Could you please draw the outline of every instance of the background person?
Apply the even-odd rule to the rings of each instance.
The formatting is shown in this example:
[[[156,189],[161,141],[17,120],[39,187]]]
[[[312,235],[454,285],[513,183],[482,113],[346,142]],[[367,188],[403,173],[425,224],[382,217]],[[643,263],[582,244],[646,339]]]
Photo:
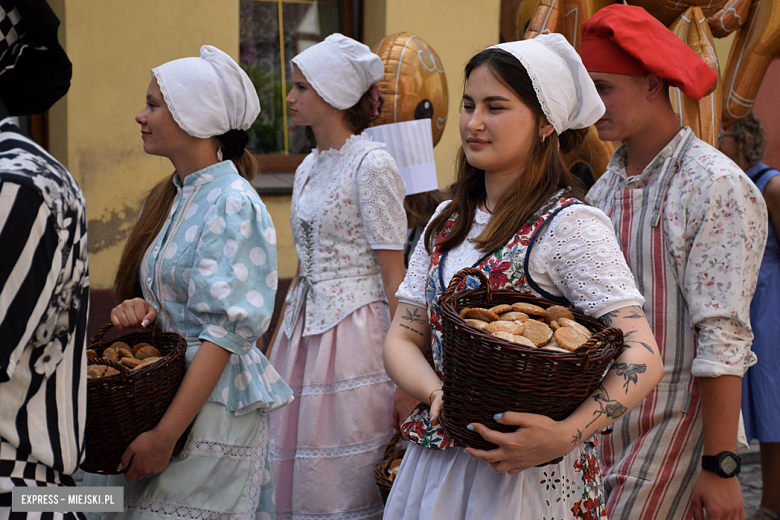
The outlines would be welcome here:
[[[413,256],[406,277],[397,294],[400,303],[384,347],[387,371],[400,387],[423,402],[401,428],[413,443],[407,450],[387,502],[384,519],[415,519],[604,518],[604,496],[596,446],[589,438],[639,402],[661,377],[662,369],[652,333],[639,308],[642,303],[606,215],[577,201],[578,183],[563,165],[563,154],[579,142],[605,110],[576,53],[560,34],[494,46],[479,53],[466,64],[463,103],[459,124],[462,146],[458,156],[455,198],[439,206]],[[580,310],[626,330],[627,347],[596,392],[564,421],[555,421],[544,416],[507,411],[497,417],[500,423],[520,426],[517,432],[503,434],[476,423],[468,426],[499,447],[491,451],[462,448],[437,424],[442,405],[442,340],[439,299],[454,274],[464,267],[477,267],[485,272],[494,289],[507,289],[572,304]],[[429,367],[423,352],[431,348],[436,370]],[[562,455],[561,463],[534,467]]]
[[[392,434],[392,414],[395,386],[384,371],[381,348],[396,304],[394,293],[404,274],[403,251],[407,225],[403,205],[405,187],[393,157],[362,133],[378,115],[380,99],[377,83],[383,76],[383,63],[367,46],[336,33],[293,58],[293,87],[287,97],[293,124],[310,125],[318,145],[296,170],[290,218],[299,266],[282,327],[271,354],[271,362],[295,390],[296,400],[271,421],[277,514],[284,518],[314,515],[318,518],[382,518],[382,501],[372,472]]]
[[[273,486],[268,459],[268,413],[291,402],[292,393],[254,344],[270,324],[277,281],[275,231],[268,212],[250,182],[256,172],[255,160],[245,148],[248,129],[261,110],[255,89],[242,69],[225,53],[206,44],[198,57],[178,59],[153,69],[144,109],[137,115],[146,153],[169,158],[176,171],[152,189],[122,255],[115,282],[115,295],[123,302],[112,310],[111,319],[116,328],[145,327],[154,322],[159,330],[176,332],[187,340],[187,371],[181,385],[159,425],[135,438],[122,457],[120,468],[127,473],[107,478],[106,485],[125,486],[125,518],[171,517],[202,518],[222,514],[273,518]],[[175,443],[192,421],[193,425],[180,456],[170,459]],[[100,477],[90,477],[84,485],[93,485]]]
[[[766,238],[766,210],[758,190],[729,159],[681,125],[669,99],[668,86],[674,86],[696,101],[717,81],[717,74],[681,40],[642,8],[617,4],[601,9],[582,26],[581,57],[607,109],[596,125],[601,140],[624,142],[612,157],[606,171],[590,191],[586,200],[606,213],[612,221],[618,240],[645,300],[643,308],[658,343],[665,366],[664,379],[639,406],[616,423],[613,434],[604,437],[603,454],[610,520],[627,520],[659,518],[702,519],[705,511],[708,520],[745,518],[744,505],[736,472],[740,398],[743,372],[756,360],[750,349],[752,338],[749,310]]]
[[[752,348],[759,358],[759,362],[748,370],[743,379],[741,408],[743,413],[747,440],[758,439],[760,443],[762,482],[761,506],[751,520],[776,519],[780,508],[780,403],[777,398],[780,393],[780,357],[778,353],[780,329],[780,241],[777,236],[780,225],[780,172],[762,162],[767,144],[763,129],[752,111],[747,117],[731,126],[720,138],[718,148],[736,163],[756,185],[761,192],[769,214],[767,243],[760,269],[755,293],[750,308],[750,318],[754,337]]]
[[[83,445],[86,409],[86,331],[89,296],[86,213],[83,193],[71,174],[60,162],[21,132],[10,117],[44,112],[66,93],[70,85],[72,66],[57,39],[58,19],[44,0],[11,1],[0,0],[0,244],[4,250],[0,258],[0,415],[0,519],[38,517],[46,513],[11,513],[12,490],[17,487],[75,486],[72,476],[84,456]],[[80,513],[51,513],[49,518],[84,518]]]

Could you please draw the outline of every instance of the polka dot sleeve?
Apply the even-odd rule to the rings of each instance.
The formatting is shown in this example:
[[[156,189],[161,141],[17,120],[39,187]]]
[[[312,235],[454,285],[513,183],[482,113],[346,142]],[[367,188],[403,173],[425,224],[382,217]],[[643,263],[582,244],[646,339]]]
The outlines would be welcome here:
[[[357,196],[366,238],[373,249],[403,250],[406,238],[407,222],[403,202],[406,192],[406,187],[395,161],[389,153],[381,149],[370,151],[363,160],[357,173]]]
[[[270,216],[260,199],[248,192],[228,191],[217,198],[213,207],[205,216],[205,225],[197,247],[188,287],[188,313],[203,326],[198,339],[212,342],[238,355],[247,353],[261,334],[268,328],[272,315],[277,282],[276,235]]]

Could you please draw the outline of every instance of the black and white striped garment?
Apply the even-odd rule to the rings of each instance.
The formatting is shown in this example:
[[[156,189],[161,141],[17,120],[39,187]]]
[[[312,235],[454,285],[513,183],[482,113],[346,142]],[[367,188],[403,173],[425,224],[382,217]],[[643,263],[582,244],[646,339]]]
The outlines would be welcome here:
[[[89,289],[85,203],[82,191],[65,167],[20,131],[9,117],[0,122],[0,440],[11,444],[18,452],[17,457],[27,457],[65,476],[74,473],[83,457],[83,438],[86,413],[86,329]],[[10,478],[9,465],[0,463],[0,480]]]

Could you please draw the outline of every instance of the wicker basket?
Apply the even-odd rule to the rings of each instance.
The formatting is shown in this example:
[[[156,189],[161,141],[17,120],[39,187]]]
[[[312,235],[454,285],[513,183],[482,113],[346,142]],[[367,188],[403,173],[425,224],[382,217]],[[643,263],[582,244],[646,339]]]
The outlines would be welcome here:
[[[154,428],[162,417],[177,391],[185,372],[186,341],[178,334],[158,331],[152,326],[148,331],[131,333],[109,340],[103,338],[112,327],[110,323],[101,328],[88,347],[100,355],[107,346],[120,340],[131,346],[144,342],[152,344],[164,355],[160,360],[133,371],[122,365],[104,358],[88,359],[88,365],[100,364],[109,365],[119,370],[120,374],[87,380],[87,414],[85,438],[86,460],[79,466],[86,472],[110,475],[118,473],[117,468],[126,449],[138,435]],[[189,432],[189,427],[176,444],[172,455],[177,455],[181,450]]]
[[[386,447],[382,460],[374,466],[374,473],[376,482],[379,488],[383,503],[386,503],[394,481],[390,479],[387,472],[392,462],[402,458],[406,450],[397,448],[397,444],[401,439],[401,431],[395,433]]]
[[[459,310],[465,307],[483,307],[524,302],[546,308],[556,303],[524,295],[508,289],[494,290],[480,269],[466,268],[457,273],[441,297],[444,375],[442,425],[451,436],[463,445],[488,450],[498,447],[465,428],[469,423],[478,422],[494,430],[505,432],[516,431],[516,426],[501,424],[493,420],[494,414],[512,411],[540,414],[559,421],[568,417],[598,386],[610,364],[623,351],[623,332],[616,328],[606,328],[600,322],[572,309],[575,319],[594,333],[587,343],[574,352],[566,353],[529,347],[509,342],[473,327],[459,316]],[[456,289],[466,276],[475,276],[481,279],[481,287],[455,294]]]

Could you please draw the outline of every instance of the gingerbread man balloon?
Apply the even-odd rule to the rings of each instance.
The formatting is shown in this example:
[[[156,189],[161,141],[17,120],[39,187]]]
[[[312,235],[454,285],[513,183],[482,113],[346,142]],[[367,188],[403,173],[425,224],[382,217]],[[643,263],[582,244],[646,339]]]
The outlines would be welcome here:
[[[436,145],[440,139],[447,121],[448,103],[448,92],[445,72],[440,59],[436,52],[419,36],[404,32],[384,37],[373,50],[383,61],[385,72],[379,86],[385,101],[378,118],[374,122],[375,126],[406,121],[430,118],[432,126],[433,144]]]

